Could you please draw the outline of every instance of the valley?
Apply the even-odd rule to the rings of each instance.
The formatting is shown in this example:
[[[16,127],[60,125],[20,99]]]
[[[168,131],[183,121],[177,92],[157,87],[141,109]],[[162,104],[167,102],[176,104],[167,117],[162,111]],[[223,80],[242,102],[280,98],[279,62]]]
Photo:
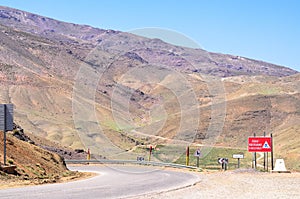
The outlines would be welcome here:
[[[300,138],[300,110],[300,73],[289,68],[243,57],[209,52],[202,49],[194,49],[172,45],[158,39],[151,39],[120,31],[99,29],[84,25],[68,23],[5,7],[0,7],[0,36],[1,40],[0,55],[0,103],[14,103],[15,113],[15,122],[31,133],[72,149],[91,149],[94,158],[121,159],[134,159],[138,156],[148,157],[147,147],[151,145],[160,145],[162,149],[155,160],[177,162],[184,153],[186,146],[199,146],[204,152],[204,158],[211,151],[210,146],[237,148],[247,151],[247,138],[255,133],[259,136],[272,133],[274,137],[275,147],[275,158],[284,158],[288,169],[299,170]]]

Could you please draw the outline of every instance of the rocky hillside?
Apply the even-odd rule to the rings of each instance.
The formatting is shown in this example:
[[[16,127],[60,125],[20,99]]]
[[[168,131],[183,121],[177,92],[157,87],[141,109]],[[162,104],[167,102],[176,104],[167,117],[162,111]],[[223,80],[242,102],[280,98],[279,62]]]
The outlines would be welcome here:
[[[192,143],[246,148],[247,137],[255,132],[259,136],[265,131],[273,134],[278,143],[275,145],[278,157],[288,158],[291,166],[299,158],[300,150],[298,137],[300,128],[298,123],[300,114],[299,101],[299,73],[289,68],[238,56],[213,53],[200,49],[192,49],[172,45],[157,39],[148,39],[124,32],[94,28],[89,26],[67,23],[15,9],[0,7],[0,86],[0,103],[13,103],[15,107],[15,119],[21,126],[38,135],[73,148],[91,148],[92,153],[109,158],[134,158],[141,152],[135,147],[152,144],[170,145],[170,152],[160,161],[173,161],[185,146]],[[291,136],[295,137],[294,141],[289,141]],[[176,152],[174,146],[178,147]]]
[[[86,152],[81,149],[73,150],[67,147],[63,147],[59,144],[27,132],[26,134],[21,126],[15,124],[13,132],[6,132],[6,165],[3,165],[4,154],[3,151],[3,131],[0,132],[0,157],[1,161],[0,178],[1,185],[0,188],[25,185],[34,184],[40,184],[58,182],[69,180],[86,176],[90,176],[83,173],[68,170],[65,163],[65,159],[86,159]]]
[[[15,173],[19,180],[33,180],[35,179],[41,183],[46,182],[54,182],[58,180],[63,177],[70,176],[72,172],[68,171],[61,156],[43,149],[35,145],[25,141],[20,140],[11,134],[7,134],[7,165],[16,165]],[[1,145],[0,154],[1,162],[3,162],[3,131],[0,134]],[[0,181],[3,178],[7,179],[9,177],[0,171]]]

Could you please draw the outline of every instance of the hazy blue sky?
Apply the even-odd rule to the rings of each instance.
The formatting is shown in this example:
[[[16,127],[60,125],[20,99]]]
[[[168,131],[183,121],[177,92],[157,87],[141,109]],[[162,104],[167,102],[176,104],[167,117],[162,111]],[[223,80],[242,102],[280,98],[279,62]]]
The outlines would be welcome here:
[[[147,0],[97,0],[93,1],[65,0],[45,0],[41,1],[33,0],[1,0],[1,5],[20,9],[64,21],[82,24],[87,24],[95,27],[125,31],[129,31],[133,29],[153,27],[172,30],[179,32],[192,39],[200,45],[203,49],[210,51],[243,56],[286,66],[300,71],[300,1],[296,0],[226,0]]]

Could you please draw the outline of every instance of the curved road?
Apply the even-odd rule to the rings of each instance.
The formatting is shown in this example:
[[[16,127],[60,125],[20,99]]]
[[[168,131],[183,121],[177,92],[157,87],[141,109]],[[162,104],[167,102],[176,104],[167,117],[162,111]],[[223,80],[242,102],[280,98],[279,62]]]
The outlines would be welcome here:
[[[81,167],[68,167],[72,170],[86,171],[99,173],[99,175],[88,179],[66,183],[42,185],[8,189],[0,191],[0,198],[19,199],[31,198],[48,199],[56,198],[57,199],[64,199],[68,198],[72,199],[109,198],[124,198],[132,196],[141,196],[145,194],[161,192],[180,188],[190,186],[199,181],[199,178],[197,174],[188,173],[165,170],[161,168],[155,167],[129,166],[85,166]]]

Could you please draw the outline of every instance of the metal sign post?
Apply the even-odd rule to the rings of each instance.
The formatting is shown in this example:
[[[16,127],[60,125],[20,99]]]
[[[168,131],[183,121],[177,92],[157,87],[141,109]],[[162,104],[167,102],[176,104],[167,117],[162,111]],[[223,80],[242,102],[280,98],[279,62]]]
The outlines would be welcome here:
[[[269,163],[268,158],[268,153],[266,153],[266,160],[267,158],[266,167],[266,171],[268,171],[268,161]]]
[[[200,156],[201,154],[200,149],[197,149],[195,152],[194,156],[197,157],[197,165],[196,165],[199,169],[199,162]]]
[[[264,160],[263,164],[264,168],[264,172],[266,169],[266,153],[268,152],[264,152]],[[266,132],[264,132],[264,137],[266,137]]]
[[[271,140],[271,169],[274,170],[274,161],[273,157],[274,153],[273,146],[273,136],[271,132],[270,136]]]
[[[12,131],[13,129],[13,104],[0,104],[0,130],[2,130],[4,134],[3,136],[4,138],[4,165],[6,165],[6,131]]]
[[[233,158],[238,160],[238,168],[240,168],[240,159],[243,159],[244,158],[244,154],[240,153],[241,154],[233,154],[232,158],[233,156]]]
[[[2,133],[4,133],[3,138],[4,136],[4,160],[3,161],[5,166],[6,164],[6,131],[4,128],[4,132]],[[5,119],[4,122],[5,124]]]

